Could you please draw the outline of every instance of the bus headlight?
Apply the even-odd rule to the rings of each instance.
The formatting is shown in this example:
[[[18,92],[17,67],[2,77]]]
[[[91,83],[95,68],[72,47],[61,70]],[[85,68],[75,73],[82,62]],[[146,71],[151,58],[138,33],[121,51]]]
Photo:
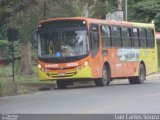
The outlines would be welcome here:
[[[37,67],[40,69],[42,68],[42,67],[39,63]]]
[[[85,61],[84,64],[84,66],[88,66],[88,61]]]
[[[77,70],[82,69],[87,66],[88,66],[89,63],[87,62],[89,61],[85,61],[83,65],[77,67]]]

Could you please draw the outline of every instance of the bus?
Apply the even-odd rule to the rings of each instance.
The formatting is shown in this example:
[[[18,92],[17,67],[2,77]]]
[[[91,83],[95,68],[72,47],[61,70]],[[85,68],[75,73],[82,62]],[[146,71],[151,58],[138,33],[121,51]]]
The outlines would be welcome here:
[[[156,36],[157,45],[158,53],[158,70],[160,67],[160,32],[156,32],[155,36]]]
[[[104,20],[91,18],[85,18],[78,17],[74,18],[59,18],[40,21],[38,24],[37,39],[38,37],[38,70],[39,80],[43,81],[50,80],[48,81],[56,80],[57,86],[58,88],[62,89],[76,81],[80,81],[93,80],[96,86],[105,86],[110,85],[110,82],[115,79],[128,78],[130,84],[142,84],[146,80],[146,76],[157,71],[158,69],[157,46],[155,38],[155,29],[154,24],[141,23],[121,21],[108,20]]]

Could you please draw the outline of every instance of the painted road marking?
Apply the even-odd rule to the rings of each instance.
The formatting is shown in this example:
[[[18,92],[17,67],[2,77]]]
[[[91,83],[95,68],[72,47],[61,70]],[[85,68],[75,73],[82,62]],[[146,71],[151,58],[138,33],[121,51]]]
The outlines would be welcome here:
[[[100,107],[95,108],[92,110],[84,112],[87,114],[94,113],[104,110],[113,108],[119,106],[130,103],[130,102],[134,102],[136,100],[128,100],[126,101],[121,102],[114,104],[108,105],[104,105]]]

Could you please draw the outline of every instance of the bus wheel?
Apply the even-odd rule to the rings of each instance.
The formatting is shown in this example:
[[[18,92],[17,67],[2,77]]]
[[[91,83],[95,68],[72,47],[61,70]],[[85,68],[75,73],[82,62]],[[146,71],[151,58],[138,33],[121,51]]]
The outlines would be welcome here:
[[[139,76],[136,77],[136,82],[137,84],[141,84],[145,82],[143,81],[146,80],[146,72],[145,68],[143,64],[140,64],[139,69]]]
[[[109,66],[104,65],[103,67],[102,74],[102,78],[95,80],[96,87],[97,86],[105,86],[110,84],[110,71]]]
[[[137,78],[135,77],[129,77],[128,80],[129,78],[129,83],[132,84],[136,84],[136,81],[135,83],[136,80],[135,79]]]
[[[57,81],[57,85],[58,89],[65,89],[67,85],[66,81],[62,80],[57,80],[56,83]]]
[[[145,68],[143,64],[140,64],[139,69],[139,75],[136,77],[130,77],[129,80],[130,84],[140,84],[144,83],[144,81],[146,78],[146,72]]]

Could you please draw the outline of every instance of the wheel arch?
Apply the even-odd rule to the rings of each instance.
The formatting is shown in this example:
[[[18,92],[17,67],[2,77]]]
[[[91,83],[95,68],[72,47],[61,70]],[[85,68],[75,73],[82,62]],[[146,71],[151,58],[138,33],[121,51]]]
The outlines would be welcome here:
[[[145,74],[147,74],[146,66],[144,61],[141,61],[139,65],[140,68],[141,63],[143,65],[145,70]]]
[[[105,65],[108,69],[109,67],[110,77],[112,77],[111,71],[111,67],[108,61],[104,62],[104,63],[103,67]]]

